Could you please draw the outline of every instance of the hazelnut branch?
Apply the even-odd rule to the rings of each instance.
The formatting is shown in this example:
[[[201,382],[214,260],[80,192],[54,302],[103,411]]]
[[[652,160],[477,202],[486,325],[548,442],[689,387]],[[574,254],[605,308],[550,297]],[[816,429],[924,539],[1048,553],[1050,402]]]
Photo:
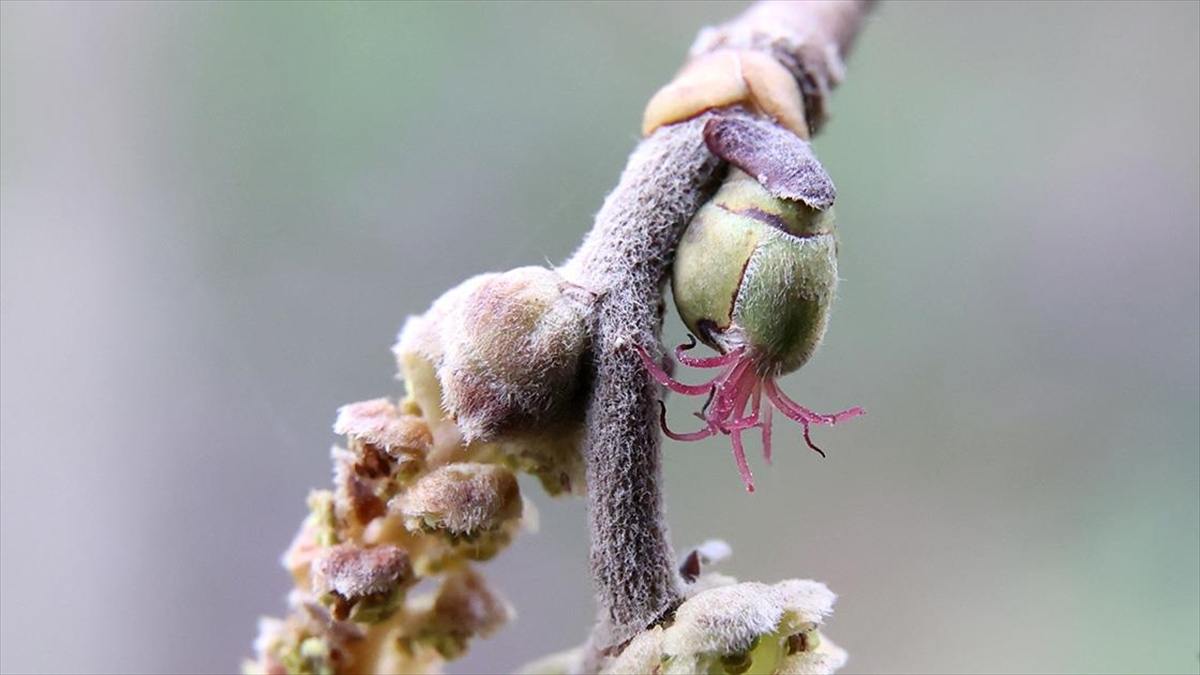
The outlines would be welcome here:
[[[760,239],[790,237],[782,255],[811,257],[808,283],[796,283],[790,259],[734,266],[747,278],[768,279],[769,295],[810,314],[807,331],[791,330],[774,369],[749,370],[746,358],[729,367],[732,395],[718,395],[703,434],[730,433],[748,489],[752,489],[737,434],[761,425],[766,450],[770,425],[736,417],[738,400],[758,412],[761,391],[787,416],[807,425],[833,423],[862,410],[819,416],[778,393],[771,377],[801,363],[820,340],[836,277],[832,224],[821,214],[834,200],[832,184],[805,141],[824,117],[824,97],[843,75],[841,60],[871,3],[849,0],[825,3],[761,2],[727,25],[702,32],[683,71],[653,98],[646,110],[642,141],[577,254],[559,270],[531,267],[478,275],[443,294],[423,315],[408,318],[394,349],[407,394],[400,400],[378,399],[343,406],[334,428],[347,442],[331,451],[334,488],[310,494],[310,512],[282,561],[295,581],[284,619],[263,618],[247,673],[433,672],[509,620],[511,609],[475,568],[509,545],[521,525],[525,503],[514,472],[534,474],[550,495],[588,493],[592,570],[601,612],[589,646],[566,653],[572,665],[549,670],[635,672],[711,672],[718,662],[727,671],[832,673],[845,662],[845,652],[821,636],[820,628],[836,597],[818,581],[787,580],[771,586],[700,573],[700,562],[718,557],[720,544],[695,552],[685,562],[686,581],[676,569],[664,517],[655,382],[670,378],[649,353],[661,356],[662,289],[674,260],[676,270],[730,260],[691,229],[675,259],[681,235],[713,209],[724,209],[752,192],[783,211],[746,210]],[[764,331],[729,306],[730,326],[752,337]],[[746,350],[734,350],[716,359],[725,364]],[[779,318],[770,303],[756,315]],[[797,298],[774,291],[786,285]],[[739,170],[726,177],[726,162]]]
[[[725,164],[710,153],[702,133],[711,112],[658,128],[635,149],[616,188],[607,197],[585,242],[560,273],[597,296],[590,326],[596,380],[588,403],[585,457],[591,541],[591,566],[602,615],[591,644],[598,653],[611,653],[674,610],[683,599],[682,582],[677,573],[663,513],[660,436],[657,426],[657,390],[633,347],[659,344],[662,312],[661,298],[676,243],[690,218],[716,188]],[[729,23],[702,31],[691,51],[691,59],[729,49],[760,52],[774,58],[794,76],[803,98],[807,132],[815,132],[825,118],[825,97],[844,75],[843,60],[873,3],[862,0],[830,2],[785,2],[777,0],[757,3]]]

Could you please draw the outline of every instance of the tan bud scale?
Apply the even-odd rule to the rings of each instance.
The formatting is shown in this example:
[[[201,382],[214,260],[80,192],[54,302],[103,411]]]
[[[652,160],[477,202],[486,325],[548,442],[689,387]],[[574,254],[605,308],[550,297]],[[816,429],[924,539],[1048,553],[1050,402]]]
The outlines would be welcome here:
[[[698,56],[688,62],[672,81],[656,92],[645,109],[642,128],[643,136],[649,136],[658,127],[687,120],[709,110],[740,104],[774,121],[802,138],[809,136],[800,88],[791,72],[770,55],[758,51],[726,49]]]

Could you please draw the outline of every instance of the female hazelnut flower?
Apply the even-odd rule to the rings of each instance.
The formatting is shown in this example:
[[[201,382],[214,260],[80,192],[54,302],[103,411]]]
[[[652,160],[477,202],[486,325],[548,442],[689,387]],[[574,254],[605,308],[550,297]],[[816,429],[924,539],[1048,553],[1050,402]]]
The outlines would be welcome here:
[[[806,445],[824,456],[809,436],[812,424],[835,424],[862,414],[864,409],[856,407],[834,414],[819,414],[793,401],[778,387],[776,379],[799,368],[812,356],[824,335],[837,283],[836,237],[833,230],[832,198],[812,204],[775,197],[754,178],[735,168],[712,200],[703,206],[689,225],[677,249],[672,281],[673,294],[682,320],[700,340],[721,354],[699,359],[684,353],[696,345],[695,340],[674,350],[676,358],[687,367],[722,369],[717,376],[702,385],[687,385],[674,380],[638,345],[637,350],[653,379],[678,394],[709,397],[698,416],[706,422],[704,429],[680,434],[668,429],[663,408],[662,426],[667,437],[682,441],[696,441],[719,433],[731,436],[734,457],[748,492],[755,491],[741,435],[746,429],[760,428],[765,459],[770,463],[773,408],[802,425]]]

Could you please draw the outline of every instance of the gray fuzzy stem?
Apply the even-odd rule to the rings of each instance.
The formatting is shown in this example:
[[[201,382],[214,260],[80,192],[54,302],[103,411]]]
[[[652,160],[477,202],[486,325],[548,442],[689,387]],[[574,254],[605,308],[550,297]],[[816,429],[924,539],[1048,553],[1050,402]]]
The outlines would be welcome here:
[[[590,327],[595,379],[588,404],[585,457],[591,543],[591,567],[600,609],[600,622],[592,637],[592,661],[612,652],[674,610],[682,600],[682,585],[668,538],[661,482],[661,449],[657,418],[658,390],[632,346],[636,344],[659,356],[663,289],[678,241],[694,213],[715,191],[724,166],[706,147],[702,130],[712,114],[661,127],[635,149],[617,187],[608,195],[584,244],[558,272],[596,295]],[[844,56],[873,4],[868,0],[840,0],[836,2],[759,2],[728,24],[701,32],[691,55],[727,48],[754,49],[770,53],[789,68],[800,84],[810,128],[815,132],[824,115],[826,93],[842,79]],[[739,110],[725,109],[722,114],[747,115]]]
[[[661,483],[661,447],[657,421],[659,392],[632,346],[638,343],[653,354],[659,351],[662,291],[677,242],[692,215],[716,188],[720,162],[707,151],[702,132],[707,114],[693,120],[660,129],[634,151],[617,187],[608,195],[585,242],[560,273],[596,294],[592,327],[595,381],[588,407],[585,453],[591,541],[591,567],[602,616],[592,643],[601,651],[620,645],[673,610],[683,598],[667,533]]]

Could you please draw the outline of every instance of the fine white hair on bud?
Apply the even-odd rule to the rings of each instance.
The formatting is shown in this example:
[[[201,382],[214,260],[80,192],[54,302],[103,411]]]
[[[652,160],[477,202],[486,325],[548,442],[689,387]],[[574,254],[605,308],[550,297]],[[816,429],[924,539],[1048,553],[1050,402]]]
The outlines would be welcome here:
[[[833,672],[844,662],[844,654],[829,642],[819,657],[816,653],[822,642],[818,629],[830,613],[836,596],[823,584],[806,580],[788,580],[772,585],[753,582],[738,583],[708,589],[690,598],[677,610],[674,623],[663,634],[663,653],[669,661],[663,672]],[[823,659],[818,668],[807,670],[817,659]]]
[[[668,624],[652,626],[632,638],[620,652],[604,658],[592,668],[603,674],[659,673],[663,675],[681,675],[691,673],[712,673],[732,675],[747,673],[772,673],[776,675],[832,675],[846,663],[847,653],[819,633],[825,618],[830,615],[836,596],[823,584],[808,580],[787,580],[773,585],[754,582],[739,583],[727,577],[701,580],[704,588],[681,603]],[[526,666],[521,673],[577,672],[584,670],[583,649],[560,653]]]
[[[533,266],[474,277],[439,299],[427,314],[406,324],[396,351],[400,355],[416,351],[434,366],[442,392],[442,406],[457,425],[465,442],[494,440],[500,433],[533,430],[574,415],[582,416],[580,368],[589,342],[586,319],[592,295],[565,280],[554,270]]]
[[[350,545],[338,545],[324,551],[314,562],[312,569],[312,585],[320,600],[329,607],[334,618],[340,620],[351,619],[364,623],[371,623],[387,618],[398,608],[404,590],[415,581],[407,554],[397,547],[388,545],[365,549]]]
[[[444,531],[454,537],[475,537],[482,533],[495,530],[521,516],[523,503],[516,478],[509,470],[496,465],[473,463],[455,463],[440,467],[417,480],[409,490],[396,499],[394,506],[404,518],[406,526],[412,532]]]

